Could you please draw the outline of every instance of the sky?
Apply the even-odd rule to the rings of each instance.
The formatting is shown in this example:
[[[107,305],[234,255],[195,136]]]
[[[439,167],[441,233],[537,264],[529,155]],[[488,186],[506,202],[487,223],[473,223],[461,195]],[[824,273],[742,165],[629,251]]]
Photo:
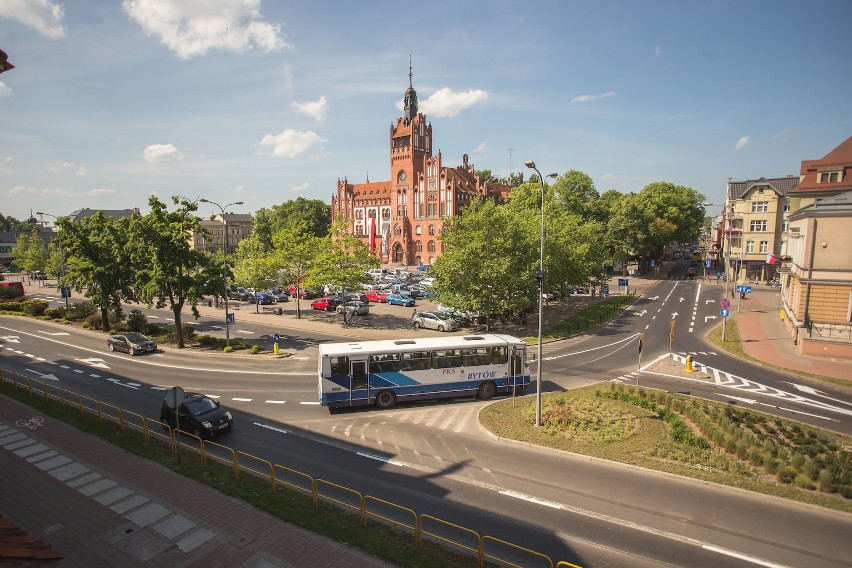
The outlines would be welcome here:
[[[485,0],[412,2],[327,0],[0,0],[0,46],[15,68],[0,75],[0,213],[23,220],[38,211],[61,217],[79,208],[148,210],[149,196],[204,198],[244,214],[301,197],[329,202],[339,179],[355,182],[390,180],[389,128],[403,114],[402,101],[411,68],[420,108],[433,127],[433,147],[450,167],[461,165],[465,153],[474,167],[502,176],[525,169],[524,162],[532,159],[543,173],[579,170],[591,176],[598,191],[640,192],[649,183],[664,181],[693,188],[715,205],[724,203],[726,181],[798,175],[802,160],[821,158],[852,134],[852,2],[845,0],[692,0]],[[217,206],[201,203],[199,214],[219,213]]]

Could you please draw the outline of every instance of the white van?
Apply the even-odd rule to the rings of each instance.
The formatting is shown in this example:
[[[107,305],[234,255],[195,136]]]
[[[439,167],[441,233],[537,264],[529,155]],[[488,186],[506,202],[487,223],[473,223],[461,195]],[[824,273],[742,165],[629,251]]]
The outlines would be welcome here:
[[[367,269],[366,274],[375,280],[383,278],[387,273],[387,269]]]

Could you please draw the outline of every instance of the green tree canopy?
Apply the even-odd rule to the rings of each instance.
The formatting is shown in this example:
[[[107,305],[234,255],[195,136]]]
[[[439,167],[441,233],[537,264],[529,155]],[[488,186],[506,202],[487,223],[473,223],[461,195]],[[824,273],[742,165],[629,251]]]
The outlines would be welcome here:
[[[295,296],[297,312],[297,318],[301,318],[300,299],[299,292],[303,289],[304,281],[308,278],[319,255],[330,246],[326,237],[318,237],[308,232],[299,224],[295,224],[275,232],[272,237],[273,247],[276,254],[278,272],[282,280],[288,284],[292,283],[296,288]]]
[[[241,240],[234,255],[235,262],[234,267],[234,276],[237,283],[246,287],[255,289],[257,291],[274,287],[279,280],[277,256],[275,252],[267,252],[266,247],[257,234],[253,233],[249,238]],[[255,309],[259,312],[259,303],[256,303]]]

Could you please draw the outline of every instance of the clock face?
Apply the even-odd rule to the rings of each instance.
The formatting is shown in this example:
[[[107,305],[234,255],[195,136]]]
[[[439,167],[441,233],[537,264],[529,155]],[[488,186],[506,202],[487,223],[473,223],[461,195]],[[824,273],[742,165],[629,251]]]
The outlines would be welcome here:
[[[406,180],[406,172],[404,171],[400,171],[398,175],[398,181],[400,181],[401,182]]]

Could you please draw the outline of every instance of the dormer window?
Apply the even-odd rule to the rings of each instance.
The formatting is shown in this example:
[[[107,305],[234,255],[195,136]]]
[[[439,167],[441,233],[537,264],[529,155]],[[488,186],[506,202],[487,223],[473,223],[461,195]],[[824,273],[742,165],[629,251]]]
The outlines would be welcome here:
[[[839,172],[820,172],[819,183],[833,183],[839,181]]]

